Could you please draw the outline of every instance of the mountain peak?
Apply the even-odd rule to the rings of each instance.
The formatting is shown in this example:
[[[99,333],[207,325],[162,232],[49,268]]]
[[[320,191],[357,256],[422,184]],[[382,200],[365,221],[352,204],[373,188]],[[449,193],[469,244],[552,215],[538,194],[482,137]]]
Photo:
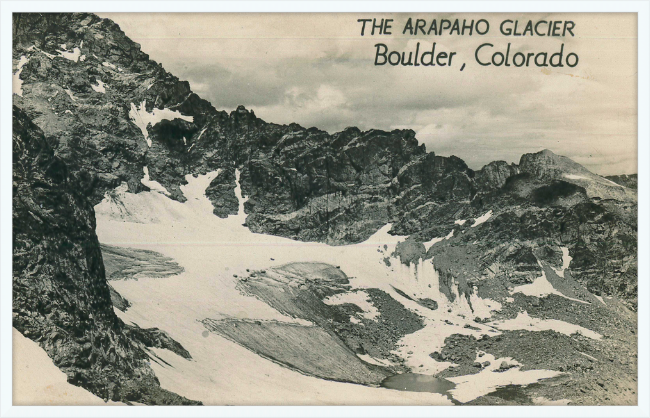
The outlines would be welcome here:
[[[580,164],[565,156],[558,155],[547,149],[534,153],[523,154],[520,161],[519,168],[521,173],[528,173],[541,180],[549,181],[558,180],[575,184],[585,188],[589,197],[597,197],[607,199],[614,199],[626,201],[635,198],[633,193],[612,181],[593,173]]]
[[[559,156],[556,154],[552,151],[548,149],[544,149],[535,154],[537,154],[547,156]]]

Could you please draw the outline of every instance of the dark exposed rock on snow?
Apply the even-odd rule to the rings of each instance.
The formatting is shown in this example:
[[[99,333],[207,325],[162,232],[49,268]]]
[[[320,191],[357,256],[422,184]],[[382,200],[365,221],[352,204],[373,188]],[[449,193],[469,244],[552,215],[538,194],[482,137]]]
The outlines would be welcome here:
[[[262,356],[289,368],[305,374],[331,380],[364,384],[378,384],[391,374],[382,368],[368,364],[362,361],[332,333],[318,326],[310,326],[270,321],[258,321],[227,319],[223,320],[213,320],[207,319],[202,322],[206,328],[239,344]]]
[[[185,270],[171,259],[153,251],[113,246],[102,244],[101,247],[106,273],[107,280],[126,280],[142,278],[161,278],[173,276],[181,273]]]
[[[292,317],[307,320],[329,333],[333,339],[352,353],[366,354],[376,359],[388,360],[394,364],[389,370],[402,371],[406,370],[400,365],[401,360],[391,352],[396,349],[397,342],[404,336],[423,328],[422,319],[380,289],[364,289],[371,303],[380,314],[372,319],[357,314],[362,313],[361,308],[353,303],[332,304],[324,303],[327,298],[349,291],[347,276],[341,270],[329,265],[320,263],[292,263],[287,265],[271,268],[263,272],[259,271],[253,272],[247,277],[240,278],[238,288],[244,293],[258,298],[282,313]],[[246,346],[246,340],[229,332],[229,338]],[[352,377],[343,380],[367,383]],[[225,332],[222,328],[212,326],[211,330]],[[355,317],[356,321],[352,322],[350,317]],[[266,352],[270,357],[273,352]]]
[[[110,297],[112,302],[113,306],[123,312],[125,312],[132,305],[129,301],[123,297],[109,284]]]

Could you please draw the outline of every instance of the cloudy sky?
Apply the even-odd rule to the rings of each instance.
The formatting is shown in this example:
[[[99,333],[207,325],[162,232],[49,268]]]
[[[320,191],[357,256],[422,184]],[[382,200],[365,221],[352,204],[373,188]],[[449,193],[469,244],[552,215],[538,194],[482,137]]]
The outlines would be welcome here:
[[[431,14],[144,14],[135,14],[99,14],[114,20],[144,51],[178,77],[190,81],[192,89],[219,109],[230,111],[242,103],[267,122],[284,123],[296,122],[306,127],[314,126],[332,133],[353,125],[363,129],[412,128],[428,150],[440,155],[458,155],[476,170],[492,160],[518,162],[521,154],[547,148],[571,158],[600,175],[637,173],[637,26],[634,14],[503,15]],[[493,52],[504,52],[510,41],[512,53],[558,52],[563,42],[565,55],[573,51],[580,57],[577,67],[482,67],[474,59],[476,47],[487,42],[494,44]],[[436,51],[456,52],[450,67],[374,66],[375,44],[384,42],[391,51],[414,51],[418,41],[422,52],[436,42]],[[488,19],[491,29],[485,36],[428,35],[401,34],[408,17],[425,19],[427,29],[433,19]],[[504,19],[518,20],[522,27],[529,20],[574,20],[574,37],[505,37],[498,29]],[[394,18],[392,35],[360,36],[361,26],[357,18]],[[491,53],[480,53],[488,61]]]

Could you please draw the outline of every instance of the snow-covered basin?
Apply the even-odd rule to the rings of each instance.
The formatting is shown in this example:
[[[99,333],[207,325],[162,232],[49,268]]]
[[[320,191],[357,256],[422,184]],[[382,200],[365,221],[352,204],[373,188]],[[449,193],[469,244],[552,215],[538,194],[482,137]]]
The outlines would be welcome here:
[[[457,297],[452,304],[440,293],[437,274],[430,260],[406,267],[393,257],[390,268],[383,261],[405,237],[390,236],[388,224],[363,243],[343,246],[299,242],[284,238],[252,233],[243,225],[245,217],[239,184],[235,191],[240,202],[239,214],[222,220],[212,214],[212,206],[203,192],[218,172],[196,177],[187,176],[188,185],[180,187],[188,201],[181,203],[171,200],[160,191],[131,194],[123,187],[96,206],[97,234],[101,243],[156,251],[172,258],[186,270],[175,277],[110,282],[114,288],[133,305],[124,313],[117,311],[121,318],[144,327],[157,327],[168,332],[192,354],[194,360],[188,361],[166,350],[153,350],[173,367],[167,367],[151,362],[163,387],[206,404],[451,404],[445,396],[434,393],[400,391],[327,381],[303,375],[275,364],[224,338],[206,331],[199,320],[231,317],[306,323],[283,315],[258,299],[242,295],[235,287],[239,276],[246,275],[248,270],[266,269],[292,262],[323,262],[338,266],[349,276],[353,291],[362,296],[356,289],[379,288],[413,311],[424,317],[425,328],[400,340],[396,352],[415,373],[434,375],[452,364],[434,361],[429,354],[442,348],[446,337],[456,333],[479,336],[483,334],[496,335],[501,332],[494,326],[473,322],[475,316],[486,318],[501,307],[498,302],[472,296],[473,313],[464,297]],[[400,295],[394,287],[415,298],[429,298],[439,302],[439,309],[432,311]],[[551,375],[546,371],[530,371],[524,380],[531,383]],[[370,317],[375,315],[370,306],[365,306]],[[479,329],[464,328],[467,323]]]
[[[125,313],[119,312],[121,319],[134,322],[143,327],[158,327],[166,331],[190,352],[193,359],[188,361],[166,350],[153,350],[173,367],[164,367],[152,361],[153,367],[163,387],[206,404],[423,404],[449,405],[450,401],[443,395],[432,393],[407,392],[320,380],[289,370],[263,358],[242,347],[206,330],[198,321],[207,318],[239,317],[292,322],[303,322],[287,317],[255,298],[243,296],[235,287],[237,280],[233,275],[245,275],[247,270],[263,269],[296,261],[324,262],[340,266],[348,275],[379,279],[373,286],[393,290],[378,277],[388,275],[378,256],[377,247],[385,243],[394,245],[395,239],[386,233],[389,225],[365,243],[352,246],[333,247],[322,244],[297,242],[288,239],[252,233],[242,225],[246,217],[241,209],[244,199],[240,196],[240,214],[224,220],[212,215],[211,205],[203,193],[216,172],[195,178],[189,177],[189,184],[182,189],[188,201],[181,204],[156,191],[137,194],[122,193],[128,202],[126,208],[106,199],[96,207],[98,237],[102,243],[157,251],[172,258],[186,269],[184,273],[170,278],[111,281],[112,286],[133,305]],[[156,213],[146,222],[124,222],[123,218],[133,220],[131,213]]]

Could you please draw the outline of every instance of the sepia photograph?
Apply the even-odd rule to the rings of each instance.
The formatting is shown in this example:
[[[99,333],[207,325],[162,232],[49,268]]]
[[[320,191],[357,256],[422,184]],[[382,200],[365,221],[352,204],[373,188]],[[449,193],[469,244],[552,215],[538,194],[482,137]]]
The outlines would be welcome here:
[[[529,406],[554,416],[552,406],[639,406],[648,403],[638,380],[647,375],[647,352],[638,348],[647,337],[647,278],[639,275],[639,192],[649,184],[638,185],[640,164],[640,112],[639,28],[648,24],[637,13],[427,12],[243,12],[157,13],[152,6],[148,12],[11,12],[11,157],[7,156],[9,138],[3,136],[4,193],[11,196],[11,220],[3,213],[3,248],[12,278],[1,276],[11,294],[11,336],[4,321],[2,348],[11,347],[10,402],[15,406],[428,406],[427,414],[440,415],[435,407],[490,406]]]

